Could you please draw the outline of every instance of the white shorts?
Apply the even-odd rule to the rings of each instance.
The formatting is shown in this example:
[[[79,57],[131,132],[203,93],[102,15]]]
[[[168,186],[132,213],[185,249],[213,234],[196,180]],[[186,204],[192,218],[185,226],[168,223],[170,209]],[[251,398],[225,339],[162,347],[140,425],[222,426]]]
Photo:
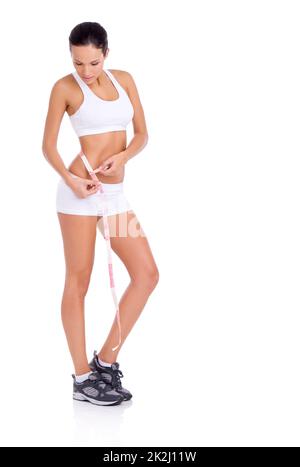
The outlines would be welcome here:
[[[79,198],[66,183],[63,178],[60,178],[57,185],[56,198],[56,211],[62,213],[80,215],[103,216],[105,212],[104,209],[104,202],[106,202],[107,208],[107,215],[112,215],[131,210],[131,206],[128,201],[124,193],[124,187],[123,182],[117,183],[101,183],[103,188],[104,194],[99,191],[84,198]],[[71,174],[73,178],[77,178],[76,174]],[[93,181],[91,178],[91,184]]]

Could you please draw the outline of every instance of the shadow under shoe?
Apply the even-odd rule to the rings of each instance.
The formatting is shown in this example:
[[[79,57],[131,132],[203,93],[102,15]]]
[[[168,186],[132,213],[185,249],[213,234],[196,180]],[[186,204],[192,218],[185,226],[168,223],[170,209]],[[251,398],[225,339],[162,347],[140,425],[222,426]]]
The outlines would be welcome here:
[[[100,364],[96,351],[94,351],[93,360],[88,364],[92,371],[98,371],[104,381],[112,386],[117,392],[123,396],[124,400],[130,400],[132,397],[132,393],[128,390],[122,387],[122,384],[120,378],[123,377],[123,373],[119,368],[119,363],[117,362],[112,363],[111,367],[107,367]]]
[[[112,386],[104,381],[98,371],[95,371],[89,375],[87,380],[86,380],[81,383],[76,382],[75,374],[72,375],[73,379],[73,399],[80,401],[87,401],[93,404],[100,405],[117,405],[121,403],[125,398],[118,392],[112,388]]]

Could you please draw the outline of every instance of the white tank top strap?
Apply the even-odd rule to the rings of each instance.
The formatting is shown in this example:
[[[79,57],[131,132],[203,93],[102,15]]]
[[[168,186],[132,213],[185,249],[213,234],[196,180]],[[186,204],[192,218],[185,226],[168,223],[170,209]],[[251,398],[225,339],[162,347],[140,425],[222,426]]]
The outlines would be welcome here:
[[[72,72],[72,74],[76,80],[84,94],[84,95],[88,96],[90,90],[86,83],[82,80],[76,71],[74,72]]]
[[[109,77],[110,78],[117,89],[118,91],[122,93],[123,89],[117,80],[114,76],[108,69],[104,69],[104,70]]]

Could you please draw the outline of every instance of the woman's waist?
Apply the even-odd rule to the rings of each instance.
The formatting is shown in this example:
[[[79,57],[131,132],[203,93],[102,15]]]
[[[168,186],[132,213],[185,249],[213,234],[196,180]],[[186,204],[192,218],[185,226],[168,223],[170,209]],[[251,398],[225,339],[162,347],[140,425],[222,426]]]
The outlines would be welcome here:
[[[83,149],[82,151],[89,163],[89,164],[94,171],[107,159],[112,155],[122,151],[122,149],[119,151],[107,153],[100,152],[100,153],[95,152],[87,151]],[[91,178],[91,177],[79,153],[69,166],[68,169],[71,173],[83,178]],[[123,182],[124,177],[125,173],[125,168],[123,165],[119,170],[117,174],[109,176],[106,176],[98,172],[95,174],[99,180],[103,183],[119,183]]]

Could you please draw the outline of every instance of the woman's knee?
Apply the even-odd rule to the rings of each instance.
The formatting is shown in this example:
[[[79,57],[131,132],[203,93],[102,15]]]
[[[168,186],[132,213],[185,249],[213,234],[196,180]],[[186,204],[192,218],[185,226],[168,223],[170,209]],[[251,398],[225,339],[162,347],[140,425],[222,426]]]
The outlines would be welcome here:
[[[156,286],[159,280],[159,271],[156,265],[150,265],[148,266],[144,266],[143,269],[132,276],[131,277],[132,282],[137,283],[135,284],[141,285],[149,290],[153,290]]]
[[[84,269],[79,271],[70,271],[66,273],[65,284],[65,291],[68,291],[80,297],[84,297],[87,293],[89,286],[91,275],[91,269]]]

